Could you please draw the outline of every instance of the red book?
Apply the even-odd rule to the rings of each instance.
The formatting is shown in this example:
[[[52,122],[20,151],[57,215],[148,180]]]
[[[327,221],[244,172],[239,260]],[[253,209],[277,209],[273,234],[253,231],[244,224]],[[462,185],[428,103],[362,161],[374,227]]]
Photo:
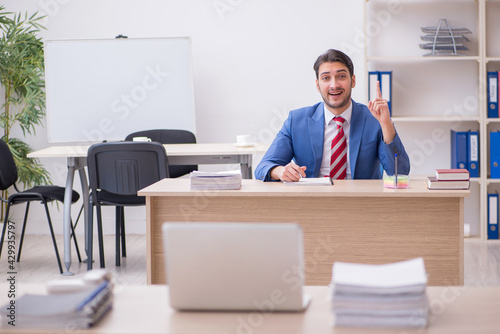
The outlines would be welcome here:
[[[467,169],[436,169],[436,179],[440,181],[443,180],[468,180],[470,179],[469,172]]]

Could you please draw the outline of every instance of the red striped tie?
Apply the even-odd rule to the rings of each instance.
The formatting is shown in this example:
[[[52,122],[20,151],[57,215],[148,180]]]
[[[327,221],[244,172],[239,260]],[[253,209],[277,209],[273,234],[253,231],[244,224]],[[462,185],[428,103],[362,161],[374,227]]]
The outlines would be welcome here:
[[[346,139],[342,125],[345,119],[339,116],[333,118],[336,124],[336,128],[332,142],[331,147],[330,175],[331,179],[346,179],[347,161],[347,150]]]

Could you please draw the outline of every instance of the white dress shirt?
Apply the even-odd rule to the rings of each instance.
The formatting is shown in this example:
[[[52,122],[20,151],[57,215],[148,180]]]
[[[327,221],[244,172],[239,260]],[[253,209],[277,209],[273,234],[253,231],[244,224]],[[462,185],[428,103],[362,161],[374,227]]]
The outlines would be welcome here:
[[[327,109],[326,105],[324,105],[325,124],[324,127],[324,136],[323,155],[319,177],[329,176],[330,172],[331,149],[331,145],[334,135],[336,128],[336,124],[333,118],[337,116],[333,114]],[[349,107],[340,115],[338,115],[345,119],[344,123],[342,124],[345,136],[346,136],[347,152],[347,164],[346,179],[351,179],[349,152],[350,151],[349,146],[350,122],[352,114],[352,102]]]

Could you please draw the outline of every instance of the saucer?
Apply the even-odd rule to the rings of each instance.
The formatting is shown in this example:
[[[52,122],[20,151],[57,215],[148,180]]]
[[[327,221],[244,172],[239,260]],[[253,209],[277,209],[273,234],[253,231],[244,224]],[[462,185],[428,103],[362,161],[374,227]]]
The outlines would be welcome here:
[[[233,143],[234,146],[241,148],[251,147],[255,144],[251,143],[242,144],[238,143]]]

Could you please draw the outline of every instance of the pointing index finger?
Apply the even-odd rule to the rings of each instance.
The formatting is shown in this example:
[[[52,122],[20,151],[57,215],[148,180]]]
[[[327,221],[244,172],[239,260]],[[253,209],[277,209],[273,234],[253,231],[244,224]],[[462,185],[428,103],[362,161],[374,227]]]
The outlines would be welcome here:
[[[380,81],[377,81],[377,98],[382,98],[381,90],[380,87]]]

